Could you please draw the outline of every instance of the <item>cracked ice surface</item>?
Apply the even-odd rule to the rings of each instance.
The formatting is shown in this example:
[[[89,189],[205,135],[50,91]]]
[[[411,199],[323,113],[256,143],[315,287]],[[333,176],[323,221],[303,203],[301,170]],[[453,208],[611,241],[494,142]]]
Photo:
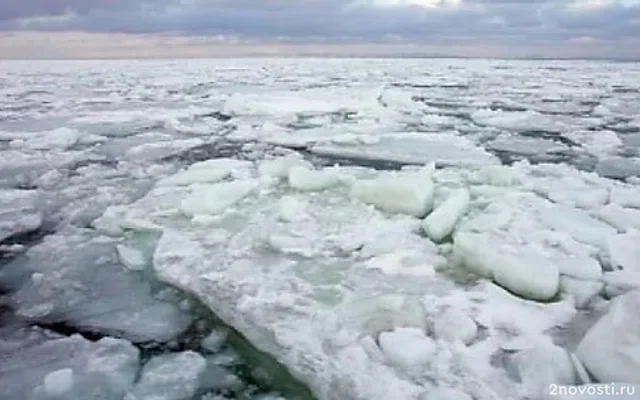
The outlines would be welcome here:
[[[121,228],[137,221],[162,233],[153,256],[153,267],[160,278],[197,295],[218,315],[262,350],[272,354],[323,399],[412,399],[439,386],[457,389],[479,399],[520,398],[539,393],[546,384],[561,378],[576,384],[571,364],[545,376],[511,378],[508,367],[493,362],[498,355],[514,346],[521,352],[533,346],[551,346],[550,331],[569,326],[581,306],[597,299],[603,284],[602,266],[638,276],[634,266],[638,256],[627,248],[624,231],[634,232],[631,223],[615,228],[597,217],[599,210],[614,201],[608,196],[597,202],[599,191],[634,191],[638,189],[564,166],[518,164],[512,167],[491,166],[472,169],[448,168],[434,171],[431,167],[372,173],[346,167],[306,172],[306,179],[317,182],[318,176],[334,176],[332,185],[303,185],[290,174],[273,175],[267,165],[288,165],[293,170],[300,168],[286,158],[259,163],[230,182],[203,183],[197,175],[192,185],[167,186],[168,179],[131,206],[113,207],[97,223]],[[452,230],[453,245],[434,243],[422,234],[421,215],[411,211],[424,204],[429,232]],[[557,175],[571,183],[563,189],[581,188],[586,198],[596,198],[577,209],[572,199],[558,195]],[[362,196],[358,184],[372,180],[382,185],[375,196]],[[526,372],[536,369],[524,352],[517,361]],[[630,333],[637,342],[640,332],[629,325]],[[463,277],[466,270],[484,279]],[[439,242],[447,233],[435,235]],[[461,336],[445,333],[453,329]]]
[[[11,297],[17,314],[29,320],[50,324],[55,323],[65,323],[82,330],[121,335],[136,342],[154,341],[167,342],[186,330],[192,319],[174,304],[156,300],[152,294],[150,285],[139,277],[130,273],[119,265],[115,241],[94,236],[80,230],[60,233],[48,237],[40,244],[30,249],[24,258],[18,258],[4,268],[25,271],[28,276]]]
[[[114,400],[121,399],[132,387],[139,368],[139,350],[124,339],[104,338],[93,343],[79,335],[64,337],[42,329],[25,327],[14,330],[8,327],[0,328],[0,350],[2,357],[0,364],[0,397],[8,399],[87,399]]]
[[[640,285],[638,238],[640,227],[637,65],[630,63],[451,60],[275,60],[190,60],[188,65],[174,61],[122,62],[2,63],[0,79],[0,165],[0,243],[7,238],[13,252],[13,241],[35,230],[53,227],[55,232],[0,269],[0,283],[12,292],[6,299],[19,315],[32,322],[67,324],[73,328],[120,335],[134,341],[168,341],[184,330],[190,318],[171,296],[159,298],[151,272],[193,294],[261,349],[271,353],[322,399],[522,399],[539,397],[549,383],[590,383],[592,379],[629,381],[640,375],[636,354],[640,336],[635,315]],[[195,379],[217,374],[194,355],[151,360],[129,397],[193,395]],[[39,389],[37,396],[56,396],[83,387],[83,376],[72,365],[60,364],[39,372],[19,390]],[[186,392],[156,391],[158,382],[184,382]],[[235,386],[233,379],[199,384]],[[170,372],[185,362],[191,364],[178,375]],[[290,156],[265,161],[272,153]],[[215,336],[206,345],[217,348]],[[36,351],[34,361],[47,355]]]
[[[14,235],[31,232],[39,228],[42,223],[42,215],[38,207],[38,192],[33,190],[0,189],[0,242]]]

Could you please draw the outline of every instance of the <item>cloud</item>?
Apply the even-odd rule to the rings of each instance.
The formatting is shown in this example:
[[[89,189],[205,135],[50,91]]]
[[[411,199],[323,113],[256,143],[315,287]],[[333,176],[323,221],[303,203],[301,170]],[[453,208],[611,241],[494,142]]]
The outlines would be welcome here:
[[[401,42],[434,45],[475,42],[479,45],[496,44],[502,46],[562,46],[576,43],[577,38],[589,38],[593,41],[635,40],[640,37],[640,0],[61,0],[3,0],[0,4],[0,29],[7,31],[61,31],[140,34],[179,34],[188,37],[230,37],[262,41],[300,43],[375,43],[391,38]]]

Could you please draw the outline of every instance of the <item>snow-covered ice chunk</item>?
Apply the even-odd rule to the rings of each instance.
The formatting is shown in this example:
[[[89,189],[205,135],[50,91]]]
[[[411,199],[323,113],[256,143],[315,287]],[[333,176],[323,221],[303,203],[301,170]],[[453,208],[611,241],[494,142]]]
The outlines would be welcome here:
[[[452,252],[455,260],[463,266],[481,277],[492,278],[494,266],[500,262],[499,257],[495,250],[491,247],[492,237],[484,233],[479,233],[463,231],[459,231],[454,236]]]
[[[565,232],[572,236],[575,240],[604,249],[608,238],[616,234],[616,229],[609,225],[592,217],[584,211],[569,206],[561,205],[555,205],[540,209],[540,217],[543,223],[555,230]]]
[[[181,400],[193,397],[201,385],[200,379],[206,369],[206,360],[199,354],[192,351],[186,351],[179,353],[155,356],[146,363],[142,370],[140,379],[126,399],[131,400]]]
[[[191,194],[181,202],[180,208],[186,215],[193,216],[204,214],[217,214],[232,206],[253,192],[259,185],[259,181],[252,179],[246,179],[229,182],[225,182],[208,185],[195,189]]]
[[[366,105],[366,101],[375,102],[364,95],[372,96],[368,93],[347,91],[334,88],[330,90],[323,88],[312,88],[293,92],[288,90],[276,91],[271,91],[263,93],[235,93],[228,98],[224,104],[223,110],[225,114],[236,116],[269,116],[269,117],[300,114],[305,115],[315,115],[343,111],[351,109],[357,110]]]
[[[513,358],[514,362],[520,378],[525,389],[531,398],[540,398],[546,394],[551,384],[566,385],[571,385],[576,383],[576,376],[572,362],[568,353],[562,348],[553,344],[549,341],[542,341],[531,346],[532,347],[519,351]]]
[[[637,209],[640,209],[640,188],[631,186],[619,186],[615,185],[617,186],[612,187],[610,193],[611,203],[619,205],[623,207],[629,207]]]
[[[290,169],[297,166],[312,168],[311,164],[307,162],[297,153],[293,153],[285,156],[273,159],[269,159],[261,162],[258,167],[258,171],[261,176],[271,177],[281,179],[287,178],[289,174]]]
[[[602,276],[602,267],[598,261],[591,257],[581,256],[568,256],[566,257],[557,257],[555,260],[559,268],[560,274],[579,279],[586,280],[599,280]]]
[[[460,341],[465,344],[471,343],[476,337],[478,329],[476,322],[466,313],[457,308],[450,308],[437,317],[434,323],[434,332],[437,338],[449,341]]]
[[[229,335],[229,330],[222,328],[218,329],[215,329],[201,341],[202,347],[210,351],[215,352],[219,351],[222,346],[227,339]]]
[[[52,372],[46,375],[44,379],[44,390],[48,395],[56,397],[61,396],[68,392],[72,387],[74,383],[74,371],[70,368],[64,368],[59,370]]]
[[[534,159],[538,158],[543,160],[554,159],[554,153],[561,153],[569,150],[569,146],[552,141],[540,138],[502,135],[487,144],[487,148],[491,150],[508,154],[512,154],[523,155]]]
[[[561,276],[560,281],[560,289],[562,293],[565,293],[573,297],[577,308],[584,308],[588,303],[600,293],[604,287],[604,282],[597,280],[583,280],[574,278],[567,276]]]
[[[576,374],[577,382],[581,384],[587,384],[592,382],[591,378],[585,368],[583,364],[576,355],[575,353],[571,353],[570,356]]]
[[[621,269],[634,272],[640,274],[640,232],[633,230],[626,233],[609,237],[607,243],[608,256],[612,267],[617,269]]]
[[[92,342],[79,335],[63,337],[54,333],[36,328],[19,328],[9,326],[0,328],[0,348],[3,355],[0,359],[0,399],[57,399],[80,400],[91,398],[109,400],[121,400],[126,392],[132,387],[139,369],[139,351],[126,340],[107,338]]]
[[[91,225],[101,234],[114,237],[122,236],[125,231],[132,231],[156,234],[162,232],[163,228],[159,225],[152,222],[146,216],[142,217],[128,213],[126,208],[120,205],[114,205],[106,208],[101,216],[95,219]],[[180,192],[174,188],[170,188],[169,193],[165,193],[166,201],[172,203],[172,211],[179,208],[181,199]],[[154,205],[149,205],[149,209],[153,209]]]
[[[640,309],[640,290],[635,290],[613,300],[610,310],[588,331],[578,346],[576,354],[590,373],[598,380],[602,382],[624,382],[640,384],[640,320],[637,316],[638,309]]]
[[[289,184],[292,188],[303,191],[318,191],[327,189],[339,183],[339,179],[335,170],[324,169],[322,170],[315,170],[307,168],[303,166],[294,166],[289,170],[288,179]]]
[[[143,253],[137,249],[124,245],[120,244],[116,246],[116,248],[118,253],[119,259],[128,269],[135,271],[142,270],[147,265],[147,261]]]
[[[611,298],[636,289],[640,289],[640,273],[633,270],[617,270],[603,273],[603,280],[605,284],[605,292],[607,296]]]
[[[490,335],[499,335],[504,332],[508,332],[508,338],[513,339],[520,343],[515,349],[529,348],[533,338],[537,339],[545,332],[552,328],[565,325],[571,321],[576,315],[576,310],[572,301],[564,301],[544,303],[524,299],[514,296],[506,290],[491,282],[481,282],[478,288],[480,291],[476,297],[484,303],[474,317],[479,326],[487,327]],[[509,346],[509,342],[503,341],[499,347],[507,350],[515,348]],[[483,346],[481,341],[474,345]]]
[[[235,174],[240,176],[241,172],[253,164],[247,161],[222,158],[220,159],[214,159],[196,163],[191,165],[188,169],[181,171],[158,182],[159,186],[184,186],[201,183],[215,183]]]
[[[391,331],[398,327],[403,328],[412,328],[422,332],[426,332],[427,324],[425,313],[423,308],[419,302],[405,296],[388,294],[379,296],[367,297],[353,301],[347,304],[343,312],[342,318],[343,318],[342,324],[347,327],[352,327],[372,337],[377,337],[382,331]]]
[[[440,205],[430,214],[424,219],[421,226],[429,238],[437,242],[441,241],[446,237],[452,233],[455,226],[460,219],[468,210],[470,202],[470,195],[468,189],[460,189],[451,195],[445,202]]]
[[[601,208],[595,212],[595,215],[609,224],[615,227],[620,231],[624,232],[631,229],[640,230],[640,209],[625,208],[615,203],[611,203]]]
[[[174,338],[187,328],[192,318],[170,303],[157,300],[152,296],[150,284],[120,266],[115,243],[105,238],[92,238],[88,233],[75,232],[62,232],[46,237],[44,241],[29,250],[26,257],[13,260],[12,265],[32,272],[31,278],[16,292],[11,295],[17,306],[15,313],[30,320],[48,323],[62,322],[81,329],[121,335],[134,341],[152,341],[165,342]]]
[[[515,131],[540,130],[542,129],[550,131],[555,131],[564,127],[549,117],[533,111],[512,111],[508,112],[502,111],[484,110],[480,110],[473,113],[471,116],[474,121],[480,125],[490,126],[503,129]]]
[[[499,237],[488,234],[482,234],[466,232],[458,232],[454,237],[454,255],[462,265],[483,277],[491,277],[499,284],[513,292],[527,299],[538,300],[548,300],[554,297],[558,291],[559,285],[559,270],[556,264],[529,247],[513,247],[502,241]]]
[[[423,164],[433,162],[439,165],[448,165],[471,166],[499,164],[499,160],[481,147],[477,146],[470,140],[464,137],[440,132],[436,134],[419,133],[399,133],[382,135],[374,142],[357,145],[329,143],[320,143],[309,148],[310,152],[323,156],[396,162],[410,164]]]
[[[501,165],[489,165],[481,168],[470,175],[469,180],[474,183],[482,183],[494,186],[513,187],[521,184],[521,177],[520,177],[517,169]]]
[[[306,208],[307,205],[306,202],[297,197],[291,196],[285,196],[280,199],[278,206],[279,206],[279,219],[286,222],[294,222],[302,220],[305,218]]]
[[[402,213],[421,218],[428,214],[433,208],[434,185],[432,179],[432,172],[433,164],[425,170],[408,174],[397,174],[379,178],[357,181],[353,184],[351,192],[352,197],[371,205],[383,211],[391,213]]]
[[[14,235],[29,232],[38,229],[41,225],[43,220],[40,212],[37,206],[37,202],[40,192],[32,190],[0,189],[0,242]]]
[[[555,296],[559,287],[559,273],[557,265],[544,257],[540,256],[535,253],[530,254],[508,255],[500,259],[499,264],[494,266],[493,271],[493,276],[496,282],[517,294],[529,299],[538,300],[548,300]]]
[[[446,265],[447,260],[436,253],[430,254],[425,257],[424,253],[405,251],[399,251],[385,254],[380,256],[376,256],[370,259],[364,264],[367,269],[378,270],[387,275],[396,275],[431,276],[435,274],[435,269]]]
[[[640,176],[640,160],[637,158],[624,157],[613,155],[606,158],[601,157],[596,167],[596,172],[600,175],[616,179],[626,179]]]
[[[623,142],[615,132],[607,130],[601,130],[597,132],[589,131],[582,131],[578,130],[574,131],[563,132],[563,135],[578,143],[584,148],[597,155],[613,154],[617,149],[623,145]]]
[[[310,238],[291,235],[276,234],[272,234],[268,236],[267,242],[270,247],[285,254],[299,255],[305,257],[312,257],[318,253],[319,251],[317,244]]]
[[[51,130],[33,133],[31,132],[17,132],[10,135],[1,135],[6,139],[12,138],[9,144],[11,148],[27,150],[65,150],[77,143],[80,137],[80,132],[75,129],[64,127]]]
[[[415,328],[397,328],[392,331],[385,331],[380,333],[378,337],[379,346],[384,354],[390,362],[398,366],[409,370],[418,367],[423,366],[429,362],[435,350],[435,345],[432,340],[425,335],[423,331]]]
[[[126,154],[129,158],[142,161],[143,160],[152,160],[157,159],[171,155],[184,150],[202,145],[204,141],[197,138],[191,139],[169,140],[151,143],[146,143],[127,149]]]
[[[215,356],[206,358],[207,363],[207,367],[200,379],[201,384],[200,387],[199,392],[208,392],[212,391],[218,393],[240,393],[243,389],[247,389],[245,382],[224,365],[220,365],[219,359]],[[203,396],[202,400],[206,400]]]
[[[381,330],[392,329],[396,326],[425,326],[424,312],[419,302],[405,302],[405,296],[393,296],[396,301],[383,296],[332,306],[340,296],[331,282],[342,279],[342,266],[328,263],[316,271],[306,271],[317,263],[299,263],[278,256],[273,262],[270,256],[253,260],[252,256],[236,261],[229,260],[224,252],[213,251],[194,239],[185,231],[174,232],[166,230],[159,242],[154,255],[154,268],[162,278],[188,290],[203,289],[199,294],[209,307],[243,334],[262,351],[267,351],[290,368],[295,377],[310,385],[320,399],[337,392],[341,397],[358,399],[387,398],[392,395],[408,399],[420,392],[416,385],[405,381],[397,381],[394,370],[379,363],[373,364],[364,348],[358,343],[363,333],[376,337]],[[314,274],[315,287],[310,285],[311,280],[290,273],[301,266],[303,274]],[[223,249],[234,253],[240,249],[228,248],[237,245],[233,240]],[[245,283],[239,286],[233,282],[240,277]],[[233,309],[227,307],[226,298],[234,303]],[[336,366],[330,370],[325,369],[326,362]],[[302,298],[296,287],[305,291],[306,296]],[[326,287],[326,292],[307,291]],[[256,289],[250,289],[251,295],[244,291],[248,286]],[[336,383],[326,387],[327,380]],[[265,329],[273,333],[264,336]],[[244,256],[248,250],[240,250]],[[185,266],[189,269],[190,273],[185,273]]]

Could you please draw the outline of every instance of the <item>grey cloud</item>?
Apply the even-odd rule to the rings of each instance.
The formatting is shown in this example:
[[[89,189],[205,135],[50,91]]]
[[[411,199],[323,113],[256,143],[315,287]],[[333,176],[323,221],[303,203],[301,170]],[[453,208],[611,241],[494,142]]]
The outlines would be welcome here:
[[[7,21],[20,18],[24,18],[50,16],[54,16],[63,14],[68,10],[72,10],[82,15],[86,14],[92,11],[113,10],[125,11],[131,8],[137,2],[129,0],[3,0],[0,3],[0,21]]]
[[[292,40],[308,38],[374,40],[393,35],[411,40],[431,43],[451,37],[525,42],[539,40],[543,41],[560,40],[583,36],[613,40],[618,37],[640,37],[640,6],[611,5],[595,11],[576,12],[567,10],[568,0],[463,0],[461,8],[436,10],[414,6],[345,8],[346,0],[154,0],[2,0],[0,6],[0,26],[6,30],[24,29],[79,30],[105,32],[147,33],[162,32],[181,32],[186,35],[230,35],[243,37],[275,38],[286,37]],[[46,19],[39,19],[30,25],[19,24],[18,18],[24,18],[60,15],[69,9],[77,14],[74,18],[50,23]]]

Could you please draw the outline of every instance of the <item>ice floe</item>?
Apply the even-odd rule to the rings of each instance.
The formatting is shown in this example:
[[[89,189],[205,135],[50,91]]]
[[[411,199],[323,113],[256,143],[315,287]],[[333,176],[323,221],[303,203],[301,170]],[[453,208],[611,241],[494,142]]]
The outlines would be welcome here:
[[[32,190],[0,189],[0,242],[15,235],[27,233],[37,230],[41,225],[43,221],[43,217],[39,205],[39,195],[38,191]]]
[[[17,314],[31,320],[47,324],[64,323],[82,330],[104,332],[121,335],[135,341],[152,341],[165,342],[174,338],[188,327],[191,318],[174,305],[154,298],[149,284],[120,266],[115,243],[81,231],[61,233],[46,237],[42,243],[32,248],[22,257],[16,259],[3,268],[24,270],[28,275],[26,280],[4,282],[10,277],[1,276],[4,285],[17,286],[18,290],[11,295]],[[125,254],[129,269],[140,269],[142,262],[137,250],[129,249],[129,253],[136,251],[135,255]]]
[[[640,323],[637,317],[637,311],[640,304],[640,290],[634,290],[614,300],[609,311],[588,331],[577,348],[577,355],[589,372],[601,382],[624,382],[640,384]]]
[[[559,190],[548,177],[563,170],[518,163],[515,167],[481,167],[474,171],[452,168],[434,170],[433,165],[393,172],[381,172],[360,176],[349,168],[337,168],[329,176],[352,176],[340,185],[324,184],[325,170],[307,169],[290,157],[254,165],[253,171],[228,183],[253,188],[242,195],[242,202],[227,202],[213,210],[221,215],[206,227],[184,225],[146,208],[145,204],[163,204],[162,209],[169,211],[193,195],[178,186],[151,191],[147,197],[119,211],[119,220],[138,219],[163,228],[152,261],[159,278],[197,295],[217,314],[263,350],[275,356],[321,398],[386,398],[393,392],[397,398],[408,398],[435,390],[430,381],[480,399],[541,395],[549,381],[578,381],[568,352],[549,343],[539,349],[513,344],[516,338],[526,343],[542,343],[548,330],[569,325],[579,308],[583,308],[601,294],[604,287],[603,265],[620,265],[623,256],[611,257],[611,242],[617,239],[619,230],[589,213],[601,207],[599,201],[580,209],[560,198],[558,204],[538,194]],[[322,192],[299,192],[287,182],[256,181],[254,176],[270,172],[282,178],[299,168]],[[492,365],[491,359],[507,347],[515,351],[521,382],[510,380],[508,371]],[[446,276],[470,271],[483,283],[467,289],[456,288]],[[221,183],[210,183],[200,188],[211,197],[199,197],[204,208],[219,204],[231,191],[211,192]],[[618,184],[580,172],[571,179],[607,188]],[[553,357],[555,369],[542,376],[539,367],[546,357]],[[426,293],[442,291],[441,307],[434,309]],[[440,241],[452,233],[453,244],[437,246],[429,238]],[[212,225],[226,233],[213,238]],[[450,360],[440,366],[433,363],[443,357]],[[424,295],[424,304],[412,303]],[[383,303],[383,296],[398,296]],[[481,279],[489,278],[504,289]],[[423,228],[429,237],[419,235]]]
[[[190,60],[188,69],[178,62],[149,61],[152,68],[131,62],[67,63],[2,63],[0,94],[11,100],[0,107],[0,243],[12,260],[0,268],[0,285],[11,292],[2,300],[19,319],[61,330],[78,330],[89,336],[117,335],[133,342],[162,342],[172,349],[193,321],[191,301],[156,281],[156,277],[199,299],[221,319],[288,369],[320,399],[477,400],[543,398],[550,382],[591,388],[592,380],[637,383],[637,330],[632,317],[640,284],[638,241],[640,226],[637,95],[634,65],[585,62],[402,60],[362,60]],[[277,399],[278,395],[254,395],[241,376],[227,368],[237,357],[226,357],[226,341],[236,334],[223,328],[197,340],[201,355],[188,350],[142,358],[128,340],[107,338],[91,343],[79,336],[62,337],[33,328],[27,333],[11,328],[20,337],[0,341],[5,357],[0,362],[0,397],[37,399],[101,397],[105,399],[244,398]],[[209,331],[192,324],[200,336]]]
[[[139,350],[125,340],[110,338],[104,338],[94,342],[85,339],[79,335],[65,337],[37,328],[21,328],[12,332],[10,327],[0,328],[0,344],[3,355],[0,365],[0,397],[10,399],[76,399],[97,398],[107,400],[120,400],[133,386],[139,367]]]
[[[128,400],[181,400],[193,397],[200,386],[200,380],[206,369],[206,360],[199,354],[192,351],[188,351],[180,353],[154,356],[143,366],[140,379],[132,390],[124,399]]]

